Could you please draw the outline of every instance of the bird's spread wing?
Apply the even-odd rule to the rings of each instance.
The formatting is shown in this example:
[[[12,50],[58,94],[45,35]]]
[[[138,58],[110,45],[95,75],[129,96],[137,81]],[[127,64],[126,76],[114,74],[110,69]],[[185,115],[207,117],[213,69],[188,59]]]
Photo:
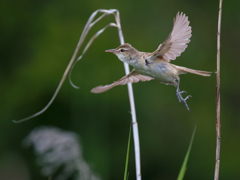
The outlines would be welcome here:
[[[134,70],[132,70],[129,74],[123,77],[119,80],[109,85],[102,86],[98,86],[92,89],[91,92],[94,93],[101,93],[106,91],[118,85],[124,85],[128,83],[136,83],[140,81],[149,81],[153,79],[154,79],[154,78],[147,76],[142,75],[137,72]]]
[[[158,49],[149,55],[148,58],[151,61],[153,61],[160,58],[168,62],[171,60],[175,60],[177,58],[176,57],[180,56],[182,52],[186,49],[187,45],[190,41],[191,34],[192,30],[191,31],[191,26],[189,26],[190,21],[189,23],[188,17],[185,14],[181,13],[177,13],[175,20],[174,18],[174,23],[173,28],[167,39],[161,44],[159,45]]]

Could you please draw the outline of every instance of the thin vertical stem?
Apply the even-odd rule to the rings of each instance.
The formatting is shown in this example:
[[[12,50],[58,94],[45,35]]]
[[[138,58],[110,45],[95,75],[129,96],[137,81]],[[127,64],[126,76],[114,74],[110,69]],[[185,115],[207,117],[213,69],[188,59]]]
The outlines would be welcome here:
[[[222,8],[222,1],[224,0],[220,0],[219,2],[219,6],[218,23],[217,42],[217,63],[216,82],[216,156],[215,169],[214,180],[218,180],[219,178],[220,159],[220,152],[221,134],[221,130],[220,111],[220,38],[221,26]]]
[[[135,106],[133,90],[132,85],[131,83],[128,83],[128,91],[130,104],[132,119],[133,136],[134,142],[135,157],[136,173],[136,178],[137,180],[141,180],[141,170],[140,153],[140,148],[139,137],[138,126],[136,116]],[[117,11],[116,16],[118,28],[120,40],[121,45],[122,44],[124,44],[124,40],[122,31],[120,23],[120,18],[119,11]],[[128,74],[129,74],[130,70],[129,69],[129,65],[126,63],[124,63],[125,73]]]

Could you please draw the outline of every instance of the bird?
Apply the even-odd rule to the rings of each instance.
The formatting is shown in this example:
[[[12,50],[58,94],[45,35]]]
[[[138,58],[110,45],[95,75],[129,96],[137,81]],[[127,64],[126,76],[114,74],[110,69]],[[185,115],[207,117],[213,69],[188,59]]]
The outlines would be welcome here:
[[[210,76],[212,72],[206,71],[196,70],[180,66],[175,65],[170,63],[171,60],[174,60],[181,55],[181,53],[185,51],[192,35],[192,29],[189,21],[187,16],[182,12],[180,13],[178,12],[173,20],[173,27],[169,35],[163,43],[159,45],[157,49],[153,53],[145,52],[141,52],[136,49],[128,43],[123,44],[115,49],[109,49],[104,52],[114,53],[119,59],[119,60],[132,66],[133,66],[133,70],[128,74],[123,77],[117,81],[111,84],[103,86],[97,86],[90,91],[93,93],[101,93],[106,91],[116,86],[120,85],[124,85],[128,83],[136,83],[140,81],[149,81],[154,79],[164,84],[168,85],[172,85],[176,87],[176,95],[180,103],[183,103],[188,111],[190,110],[186,100],[193,96],[189,95],[184,98],[182,94],[187,92],[180,90],[180,74],[190,73],[202,76]]]

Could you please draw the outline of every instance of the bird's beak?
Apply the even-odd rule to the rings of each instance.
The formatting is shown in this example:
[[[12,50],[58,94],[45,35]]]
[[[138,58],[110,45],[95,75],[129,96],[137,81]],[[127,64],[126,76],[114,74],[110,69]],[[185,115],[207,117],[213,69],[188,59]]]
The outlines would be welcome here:
[[[107,49],[109,50],[105,50],[105,52],[115,53],[118,52],[114,49]]]

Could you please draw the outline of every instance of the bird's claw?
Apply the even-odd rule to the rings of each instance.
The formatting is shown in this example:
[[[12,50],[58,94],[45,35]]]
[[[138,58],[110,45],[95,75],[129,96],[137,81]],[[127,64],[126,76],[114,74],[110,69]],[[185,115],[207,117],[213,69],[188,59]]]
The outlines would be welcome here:
[[[180,103],[184,98],[182,96],[183,93],[188,93],[185,91],[178,91],[177,89],[176,94]]]
[[[177,89],[176,94],[177,95],[179,102],[180,102],[184,104],[188,111],[190,111],[190,107],[189,109],[187,102],[185,101],[191,97],[193,96],[189,95],[187,97],[183,98],[182,95],[184,93],[188,93],[185,91],[178,91]]]
[[[191,97],[193,96],[189,95],[185,98],[184,99],[185,101]]]

